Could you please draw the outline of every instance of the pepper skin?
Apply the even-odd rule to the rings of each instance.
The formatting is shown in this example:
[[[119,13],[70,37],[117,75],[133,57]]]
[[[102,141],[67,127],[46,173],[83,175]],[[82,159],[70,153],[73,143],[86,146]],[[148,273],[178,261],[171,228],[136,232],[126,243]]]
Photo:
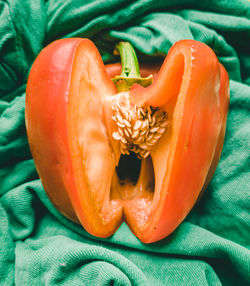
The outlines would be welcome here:
[[[212,177],[218,163],[223,145],[229,101],[229,79],[226,71],[219,62],[213,51],[203,43],[191,40],[183,40],[176,43],[170,50],[158,73],[158,67],[146,68],[145,74],[149,71],[157,79],[147,88],[134,84],[128,93],[132,104],[139,106],[149,105],[163,109],[170,116],[171,124],[157,144],[150,150],[150,158],[142,159],[140,174],[136,185],[128,183],[122,186],[116,173],[121,154],[119,143],[111,135],[118,128],[112,118],[113,112],[111,104],[117,95],[117,90],[110,77],[118,73],[119,65],[105,67],[99,53],[93,43],[89,39],[71,38],[56,41],[48,46],[39,54],[32,67],[27,84],[25,117],[29,144],[40,177],[45,190],[55,207],[68,218],[81,224],[92,236],[107,237],[115,232],[124,219],[134,234],[144,243],[151,243],[164,238],[174,231],[185,218]]]

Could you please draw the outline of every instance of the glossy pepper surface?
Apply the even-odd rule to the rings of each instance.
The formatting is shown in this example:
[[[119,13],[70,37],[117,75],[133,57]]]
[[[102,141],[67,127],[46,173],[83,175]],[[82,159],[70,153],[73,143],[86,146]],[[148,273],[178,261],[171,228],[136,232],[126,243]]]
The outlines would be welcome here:
[[[169,235],[185,218],[212,177],[219,161],[224,139],[229,100],[229,81],[227,73],[212,50],[204,44],[193,40],[182,40],[173,45],[158,72],[158,66],[143,66],[142,75],[146,77],[153,73],[153,84],[148,83],[143,87],[136,82],[120,93],[114,79],[122,70],[119,64],[105,66],[95,45],[88,39],[70,38],[55,41],[43,50],[34,62],[28,79],[26,97],[26,127],[31,151],[40,177],[45,190],[55,207],[68,218],[82,225],[90,234],[100,237],[107,237],[114,233],[124,219],[133,233],[144,243],[155,242]],[[150,107],[149,112],[166,116],[168,123],[160,122],[167,127],[155,126],[150,115],[144,120],[152,123],[150,131],[145,126],[141,129],[139,119],[133,117],[133,110],[145,111],[144,107]],[[149,149],[137,158],[131,150],[123,155],[124,148],[134,144],[133,150],[137,150],[136,140],[131,141],[136,131],[144,133],[138,140],[146,140],[139,144],[142,152],[144,147]],[[135,181],[126,176],[128,169],[133,169],[133,164],[139,165],[139,172]],[[149,144],[146,138],[151,138],[150,132],[155,132],[155,143]],[[125,110],[126,115],[120,121],[120,112]],[[118,106],[123,105],[127,108],[119,110]]]

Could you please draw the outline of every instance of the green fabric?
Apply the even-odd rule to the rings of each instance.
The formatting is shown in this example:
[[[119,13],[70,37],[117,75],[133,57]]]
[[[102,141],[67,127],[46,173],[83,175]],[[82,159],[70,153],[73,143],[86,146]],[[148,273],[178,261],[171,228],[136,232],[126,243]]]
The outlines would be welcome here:
[[[68,1],[62,0],[34,0],[30,1],[16,0],[1,0],[0,5],[0,285],[179,285],[249,285],[250,281],[250,203],[250,176],[249,172],[250,160],[250,53],[250,2],[241,0],[236,1],[226,0],[201,1],[189,0],[143,0],[139,1],[123,0]],[[25,101],[25,86],[31,65],[40,50],[54,40],[62,37],[87,37],[92,39],[101,51],[104,60],[112,59],[111,51],[118,40],[129,40],[137,49],[140,60],[153,61],[166,54],[173,43],[181,39],[195,39],[208,44],[215,52],[229,73],[231,98],[225,142],[221,160],[214,177],[200,201],[181,225],[171,236],[157,243],[145,245],[138,241],[125,224],[109,239],[98,239],[89,235],[82,228],[66,219],[52,206],[43,189],[30,154],[25,131],[24,117]]]

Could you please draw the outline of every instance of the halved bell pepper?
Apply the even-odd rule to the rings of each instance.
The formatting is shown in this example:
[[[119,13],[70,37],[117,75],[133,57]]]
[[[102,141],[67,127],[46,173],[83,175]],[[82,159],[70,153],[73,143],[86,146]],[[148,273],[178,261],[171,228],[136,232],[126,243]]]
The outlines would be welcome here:
[[[89,39],[71,38],[55,41],[40,52],[31,69],[27,84],[25,117],[29,144],[40,177],[45,190],[55,207],[68,218],[82,225],[90,234],[100,237],[107,237],[113,234],[124,220],[136,236],[144,243],[151,243],[164,238],[175,230],[191,210],[200,194],[212,177],[219,160],[223,144],[229,101],[229,81],[227,73],[212,50],[204,44],[193,40],[183,40],[176,43],[170,50],[158,73],[156,66],[145,68],[144,75],[150,79],[143,88],[138,66],[134,76],[128,75],[134,67],[127,67],[125,62],[131,60],[128,53],[123,54],[124,45],[118,49],[122,57],[122,68],[118,65],[105,67],[98,50]],[[126,87],[127,78],[132,78],[132,83]],[[119,92],[119,82],[123,82],[123,89]],[[149,76],[148,72],[154,74],[154,80]],[[117,74],[121,69],[122,73],[117,79]]]

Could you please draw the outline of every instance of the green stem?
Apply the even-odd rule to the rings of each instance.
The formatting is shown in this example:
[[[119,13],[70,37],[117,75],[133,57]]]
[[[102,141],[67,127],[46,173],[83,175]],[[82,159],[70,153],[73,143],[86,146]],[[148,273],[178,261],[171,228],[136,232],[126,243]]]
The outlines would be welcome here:
[[[134,83],[136,83],[145,87],[149,86],[152,82],[153,80],[153,76],[151,75],[145,78],[142,78],[139,71],[139,65],[135,50],[129,42],[119,42],[116,46],[114,52],[115,56],[116,55],[120,54],[122,69],[121,74],[122,75],[116,76],[112,79],[116,86],[118,92],[126,91],[130,90],[130,89]]]
[[[118,55],[119,53],[121,58],[122,69],[121,76],[133,78],[133,77],[136,78],[141,77],[140,74],[139,69],[139,65],[135,50],[134,49],[132,45],[128,42],[119,42],[115,47],[115,49],[114,54]]]

